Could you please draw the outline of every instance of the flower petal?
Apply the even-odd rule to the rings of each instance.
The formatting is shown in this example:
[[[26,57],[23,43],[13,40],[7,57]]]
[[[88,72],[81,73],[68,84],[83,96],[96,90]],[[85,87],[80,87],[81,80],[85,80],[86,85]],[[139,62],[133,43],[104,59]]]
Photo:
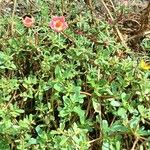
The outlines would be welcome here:
[[[65,17],[63,16],[54,16],[50,22],[49,25],[54,31],[59,32],[63,31],[64,30],[68,27],[68,25],[65,21]]]

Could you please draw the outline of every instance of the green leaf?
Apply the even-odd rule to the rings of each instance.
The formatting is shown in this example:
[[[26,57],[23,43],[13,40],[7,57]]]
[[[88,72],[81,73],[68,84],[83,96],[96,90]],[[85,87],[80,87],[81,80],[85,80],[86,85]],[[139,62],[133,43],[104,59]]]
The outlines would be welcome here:
[[[102,124],[103,132],[105,133],[109,132],[109,128],[107,120],[102,120]]]
[[[122,108],[119,108],[117,112],[118,116],[123,117],[121,118],[126,118],[127,116],[126,112],[127,114],[127,110],[125,110],[125,109],[121,107]]]
[[[95,102],[97,101],[94,99],[92,101],[95,112],[101,113],[101,106],[99,102]]]
[[[73,109],[73,111],[77,113],[80,119],[81,124],[84,124],[85,120],[85,111],[80,108],[82,107],[78,106],[75,106]]]
[[[34,138],[30,138],[29,143],[30,145],[37,144],[37,140]]]
[[[115,100],[111,100],[110,104],[115,107],[117,107],[121,106],[121,103],[120,102]]]
[[[58,91],[59,92],[63,92],[63,89],[61,84],[60,83],[56,83],[54,86],[54,89]]]
[[[110,132],[119,132],[126,133],[128,130],[126,127],[121,124],[116,122],[116,123],[113,124],[110,128]]]
[[[10,150],[9,142],[8,144],[6,141],[6,140],[0,139],[0,150]]]
[[[103,150],[110,150],[110,144],[107,142],[103,142],[102,149]]]

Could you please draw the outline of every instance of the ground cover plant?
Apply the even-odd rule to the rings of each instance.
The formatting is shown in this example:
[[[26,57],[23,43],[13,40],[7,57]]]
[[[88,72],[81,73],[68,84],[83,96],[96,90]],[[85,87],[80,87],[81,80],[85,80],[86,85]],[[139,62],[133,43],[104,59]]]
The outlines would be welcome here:
[[[150,53],[149,22],[150,3],[146,1],[130,0],[102,0],[98,1],[86,0],[41,0],[37,1],[31,0],[13,0],[1,0],[0,3],[0,150],[150,150],[150,70],[149,57]]]

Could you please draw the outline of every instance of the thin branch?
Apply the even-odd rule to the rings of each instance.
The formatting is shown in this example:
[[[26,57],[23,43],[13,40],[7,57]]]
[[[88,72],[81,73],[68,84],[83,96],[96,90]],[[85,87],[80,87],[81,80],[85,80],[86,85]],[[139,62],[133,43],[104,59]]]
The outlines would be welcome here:
[[[87,118],[90,108],[92,99],[91,101],[91,98],[88,102],[88,105],[86,111],[86,116]]]
[[[89,141],[89,144],[91,144],[97,141],[101,141],[102,139],[100,136],[99,138]]]
[[[80,94],[86,94],[84,95],[92,96],[92,94],[85,92],[81,91]]]
[[[131,150],[135,150],[135,147],[137,143],[139,140],[137,137],[136,140],[135,140],[131,149]]]
[[[64,32],[61,32],[61,34],[65,36],[67,38],[73,43],[75,44],[75,40],[70,36]]]
[[[115,11],[115,7],[113,1],[111,0],[109,0],[111,4],[114,11]]]
[[[19,96],[18,94],[16,97],[16,93],[18,92],[15,91],[12,97],[5,107],[6,110],[7,108],[13,100],[15,98]]]
[[[127,41],[130,41],[136,38],[149,35],[150,33],[150,31],[146,31],[143,33],[141,33],[133,36],[127,39]]]
[[[64,2],[65,1],[61,0],[61,3],[62,15],[64,15]]]
[[[117,33],[117,34],[119,38],[119,39],[125,48],[128,49],[128,48],[124,39],[122,35],[117,26],[116,24],[114,27],[114,28]],[[114,19],[109,9],[104,1],[105,0],[101,0],[102,3],[106,10],[112,21],[114,21]]]
[[[17,0],[14,0],[13,10],[12,14],[12,18],[10,19],[12,19],[11,24],[11,35],[13,35],[14,22],[15,11],[16,11]]]

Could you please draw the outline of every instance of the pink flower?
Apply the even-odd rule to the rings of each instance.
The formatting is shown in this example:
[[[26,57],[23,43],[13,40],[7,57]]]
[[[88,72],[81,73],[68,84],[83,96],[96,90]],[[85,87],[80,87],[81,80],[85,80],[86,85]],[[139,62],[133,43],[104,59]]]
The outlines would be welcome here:
[[[67,27],[68,29],[68,25],[66,21],[65,23],[65,17],[63,16],[54,16],[50,22],[49,25],[54,31],[59,32],[60,32],[66,29]]]
[[[24,26],[29,28],[32,27],[35,21],[35,20],[32,16],[28,15],[27,15],[23,17],[23,22]]]

